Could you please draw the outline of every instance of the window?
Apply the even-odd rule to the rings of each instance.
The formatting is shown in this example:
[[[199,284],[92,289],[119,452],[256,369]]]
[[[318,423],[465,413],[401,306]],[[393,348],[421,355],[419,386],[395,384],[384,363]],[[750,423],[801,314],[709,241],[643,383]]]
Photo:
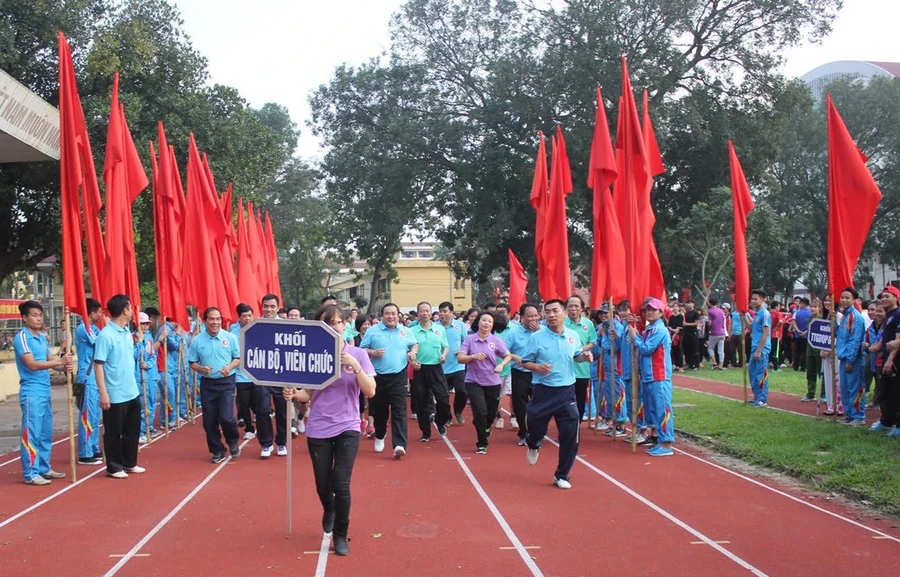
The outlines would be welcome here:
[[[357,286],[353,286],[348,291],[350,299],[354,298],[354,297],[358,296],[358,288]]]
[[[457,290],[465,290],[465,279],[454,278],[454,289]]]
[[[415,251],[402,251],[401,254],[401,258],[406,259],[412,259],[416,257]]]
[[[433,258],[433,251],[429,250],[420,250],[418,253],[418,257],[421,258],[425,259],[429,259]]]

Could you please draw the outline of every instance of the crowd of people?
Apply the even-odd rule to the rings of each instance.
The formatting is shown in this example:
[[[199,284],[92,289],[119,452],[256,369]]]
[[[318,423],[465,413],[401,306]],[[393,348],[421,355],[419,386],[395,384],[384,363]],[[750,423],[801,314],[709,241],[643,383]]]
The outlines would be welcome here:
[[[43,485],[66,475],[49,468],[53,418],[50,408],[50,369],[73,372],[78,419],[78,463],[86,466],[105,465],[108,477],[119,479],[146,472],[138,463],[138,445],[182,424],[200,407],[211,463],[218,464],[241,455],[240,439],[258,441],[260,459],[287,455],[287,435],[306,435],[326,532],[333,533],[336,553],[347,555],[351,472],[362,439],[371,439],[374,453],[385,452],[389,424],[391,457],[402,460],[409,450],[407,407],[419,428],[421,444],[447,434],[451,425],[464,425],[468,406],[475,431],[475,454],[487,455],[493,429],[513,428],[530,464],[536,464],[550,421],[555,420],[561,448],[552,484],[562,489],[572,488],[570,473],[577,454],[581,425],[646,446],[650,457],[671,456],[675,435],[671,372],[698,369],[708,359],[713,368],[726,370],[746,362],[755,406],[767,406],[769,371],[787,368],[806,372],[811,387],[803,400],[824,399],[827,414],[844,414],[847,424],[865,424],[865,396],[874,381],[874,402],[881,406],[881,419],[870,428],[899,437],[900,399],[893,360],[900,343],[899,289],[888,286],[874,303],[861,303],[854,288],[843,290],[838,304],[796,298],[786,310],[760,290],[752,291],[747,315],[709,298],[703,306],[649,298],[636,308],[626,301],[589,311],[579,295],[521,306],[516,312],[503,302],[457,313],[451,302],[423,303],[405,314],[393,303],[383,305],[378,316],[341,308],[333,297],[324,298],[314,316],[342,335],[341,378],[326,389],[313,391],[255,385],[240,368],[240,330],[256,317],[252,305],[241,303],[235,311],[238,321],[225,330],[221,310],[210,306],[188,328],[162,318],[153,306],[136,314],[127,295],[115,295],[106,304],[106,325],[100,330],[101,303],[87,299],[87,318],[73,331],[76,354],[53,354],[43,330],[43,309],[33,300],[19,306],[24,326],[13,341],[21,384],[23,478],[26,484]],[[805,344],[813,319],[836,321],[835,357]],[[261,297],[262,318],[303,319],[299,308],[281,308],[276,294]]]

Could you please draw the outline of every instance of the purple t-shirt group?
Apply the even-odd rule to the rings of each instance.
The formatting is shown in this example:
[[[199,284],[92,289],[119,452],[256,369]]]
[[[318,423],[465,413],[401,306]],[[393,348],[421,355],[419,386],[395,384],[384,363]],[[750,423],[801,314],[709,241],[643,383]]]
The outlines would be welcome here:
[[[306,437],[321,439],[331,438],[350,431],[360,432],[359,396],[360,390],[354,371],[348,366],[342,366],[341,376],[338,380],[325,389],[313,391],[311,400],[306,432]],[[358,360],[363,372],[367,375],[374,376],[375,371],[367,353],[362,349],[346,344],[343,350]]]
[[[707,314],[710,325],[710,330],[709,332],[710,336],[725,336],[726,333],[725,328],[725,318],[724,311],[717,306],[711,306],[709,309]]]

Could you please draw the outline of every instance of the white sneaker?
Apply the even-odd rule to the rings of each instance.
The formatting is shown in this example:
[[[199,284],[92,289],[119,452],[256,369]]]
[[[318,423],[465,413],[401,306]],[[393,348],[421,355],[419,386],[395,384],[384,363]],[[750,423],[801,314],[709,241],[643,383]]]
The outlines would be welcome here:
[[[514,430],[518,430],[519,426],[516,418],[511,416],[510,421],[510,428]]]
[[[123,470],[124,471],[118,471],[114,473],[107,473],[107,476],[112,477],[110,478],[123,479],[128,478],[128,474]]]
[[[495,429],[503,429],[504,427],[504,419],[501,417],[496,419],[495,424]]]
[[[394,459],[401,459],[406,455],[406,451],[404,447],[400,446],[396,446],[393,451],[393,455]]]
[[[596,430],[599,431],[604,431],[609,429],[611,427],[604,421],[599,421],[596,426]]]
[[[277,456],[287,456],[287,451],[286,446],[278,446],[277,449],[277,453],[276,451]]]
[[[385,441],[386,440],[382,439],[375,438],[374,443],[374,450],[376,453],[380,453],[384,451],[385,445]]]
[[[297,437],[299,434],[298,429],[296,426],[292,426],[291,429],[291,436],[293,437]]]
[[[129,468],[125,468],[125,472],[129,474],[138,474],[145,473],[146,469],[140,466],[137,466]]]
[[[564,479],[562,479],[554,478],[554,485],[559,488],[562,489],[571,489],[572,486],[570,482]]]
[[[299,434],[305,434],[306,430],[306,424],[305,422],[302,418],[297,424],[297,430]]]
[[[146,436],[142,435],[139,438],[139,444],[148,444],[148,440]]]
[[[266,459],[270,457],[272,454],[273,450],[273,446],[269,445],[271,446],[263,447],[261,450],[260,456],[262,459]]]
[[[253,432],[245,432],[244,436],[243,437],[244,440],[251,440],[255,438],[257,433]]]
[[[535,465],[538,461],[540,449],[533,449],[529,448],[526,455],[527,461],[530,465]]]

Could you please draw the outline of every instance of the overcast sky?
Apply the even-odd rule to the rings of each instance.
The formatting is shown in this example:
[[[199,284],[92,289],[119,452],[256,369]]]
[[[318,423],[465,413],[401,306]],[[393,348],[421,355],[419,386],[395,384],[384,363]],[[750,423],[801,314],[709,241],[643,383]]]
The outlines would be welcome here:
[[[389,48],[388,19],[404,1],[394,0],[173,0],[182,13],[185,28],[195,47],[208,59],[211,81],[235,87],[254,108],[271,101],[285,105],[302,131],[298,151],[305,158],[319,157],[318,143],[305,125],[309,112],[307,97],[311,90],[328,81],[334,68],[341,63],[359,64]],[[834,24],[833,31],[821,44],[802,47],[787,52],[786,74],[798,76],[821,64],[837,60],[866,60],[900,62],[900,43],[895,35],[900,17],[900,0],[844,0],[844,7]]]

